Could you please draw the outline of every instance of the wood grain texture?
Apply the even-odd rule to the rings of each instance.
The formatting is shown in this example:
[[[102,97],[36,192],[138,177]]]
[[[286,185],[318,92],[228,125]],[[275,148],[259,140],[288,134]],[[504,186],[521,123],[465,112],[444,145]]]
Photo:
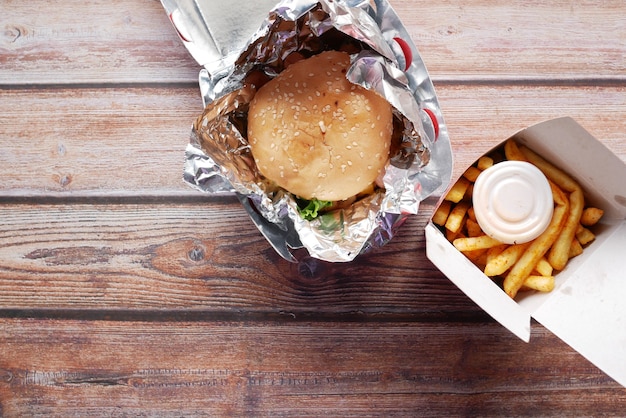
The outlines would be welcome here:
[[[551,2],[536,1],[508,3],[481,0],[434,2],[430,1],[396,0],[391,3],[403,20],[435,80],[502,79],[507,80],[532,79],[618,79],[623,81],[626,74],[626,64],[622,58],[626,55],[624,13],[624,3],[620,0],[602,2],[562,0]],[[0,39],[0,84],[34,84],[170,82],[196,82],[198,66],[181,45],[158,0],[117,0],[113,8],[107,0],[78,1],[74,0],[51,5],[45,0],[24,2],[8,0],[0,23],[4,30]]]
[[[199,193],[182,183],[183,158],[192,122],[201,113],[201,103],[196,86],[181,88],[162,87],[142,88],[16,89],[1,91],[0,112],[0,141],[5,144],[23,144],[27,146],[7,146],[0,148],[0,193],[4,196],[53,196],[57,197],[88,196],[191,196]],[[626,161],[626,144],[622,138],[626,128],[626,87],[618,85],[471,85],[442,83],[435,85],[453,146],[457,173],[486,151],[524,127],[555,117],[571,116]]]
[[[189,204],[131,205],[11,205],[0,208],[2,227],[0,234],[0,305],[4,310],[35,309],[130,311],[145,310],[153,312],[190,310],[215,314],[242,316],[242,309],[250,316],[282,313],[299,317],[339,315],[367,318],[372,316],[404,316],[429,317],[476,312],[473,304],[432,266],[421,260],[425,245],[423,231],[432,207],[424,206],[424,214],[406,223],[397,238],[382,249],[351,264],[323,263],[300,254],[301,264],[289,263],[278,256],[256,229],[235,198],[224,201]]]
[[[158,0],[22,1],[4,0],[0,17],[0,416],[472,416],[624,416],[626,390],[537,323],[533,323],[531,342],[526,345],[489,317],[426,260],[423,230],[437,201],[429,198],[387,246],[350,264],[326,264],[303,256],[298,264],[283,261],[258,232],[234,196],[206,196],[186,186],[180,177],[191,124],[202,109],[197,80],[199,69],[178,38]],[[426,63],[437,90],[454,152],[456,177],[481,154],[522,128],[553,117],[571,116],[626,162],[626,24],[623,0],[531,2],[391,0]]]
[[[451,416],[609,415],[626,402],[626,392],[545,330],[534,331],[531,344],[522,344],[499,325],[413,323],[369,324],[300,323],[296,324],[258,323],[137,323],[134,329],[124,322],[96,321],[87,329],[81,321],[0,320],[0,397],[12,399],[2,404],[4,416],[49,414],[79,416],[127,415],[190,416],[391,416]],[[594,403],[600,393],[604,394],[604,402]]]

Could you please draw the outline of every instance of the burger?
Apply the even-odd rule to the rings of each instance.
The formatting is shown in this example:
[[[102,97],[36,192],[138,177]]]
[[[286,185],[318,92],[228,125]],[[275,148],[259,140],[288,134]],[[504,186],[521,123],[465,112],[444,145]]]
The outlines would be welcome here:
[[[364,194],[369,194],[382,185],[381,180],[389,156],[394,126],[392,107],[388,101],[377,93],[350,82],[346,77],[351,57],[343,51],[326,51],[292,64],[258,89],[250,103],[248,112],[247,133],[250,150],[259,171],[264,177],[295,196],[304,219],[312,219],[325,210],[346,206]]]

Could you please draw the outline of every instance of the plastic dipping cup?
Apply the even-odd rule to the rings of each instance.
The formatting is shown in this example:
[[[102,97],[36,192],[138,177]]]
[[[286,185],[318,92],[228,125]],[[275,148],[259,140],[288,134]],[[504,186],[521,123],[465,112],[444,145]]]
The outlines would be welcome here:
[[[494,165],[481,173],[476,180],[473,193],[473,204],[477,222],[486,234],[503,243],[510,244],[524,243],[533,240],[544,232],[551,220],[554,206],[551,188],[545,175],[535,166],[527,162],[517,161],[505,161]]]

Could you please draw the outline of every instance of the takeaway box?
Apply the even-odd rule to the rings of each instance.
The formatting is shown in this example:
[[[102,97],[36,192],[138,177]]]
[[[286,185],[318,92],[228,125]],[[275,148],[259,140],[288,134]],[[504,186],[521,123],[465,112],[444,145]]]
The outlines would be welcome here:
[[[488,277],[448,241],[439,227],[430,221],[425,230],[427,256],[449,279],[486,312],[525,342],[530,341],[532,317],[622,385],[626,385],[626,164],[571,118],[564,117],[543,122],[516,133],[512,138],[531,149],[572,176],[583,188],[586,202],[605,211],[602,220],[595,227],[596,239],[579,256],[572,258],[564,269],[555,275],[555,288],[550,292],[522,292],[513,300],[492,279]]]

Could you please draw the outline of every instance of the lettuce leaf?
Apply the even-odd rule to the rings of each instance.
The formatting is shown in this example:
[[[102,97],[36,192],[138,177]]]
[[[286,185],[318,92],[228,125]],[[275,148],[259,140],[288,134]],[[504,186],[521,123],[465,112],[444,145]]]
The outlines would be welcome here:
[[[318,217],[321,210],[332,205],[332,201],[325,201],[314,198],[311,200],[297,199],[296,201],[298,205],[298,211],[301,217],[306,220],[312,220]]]

